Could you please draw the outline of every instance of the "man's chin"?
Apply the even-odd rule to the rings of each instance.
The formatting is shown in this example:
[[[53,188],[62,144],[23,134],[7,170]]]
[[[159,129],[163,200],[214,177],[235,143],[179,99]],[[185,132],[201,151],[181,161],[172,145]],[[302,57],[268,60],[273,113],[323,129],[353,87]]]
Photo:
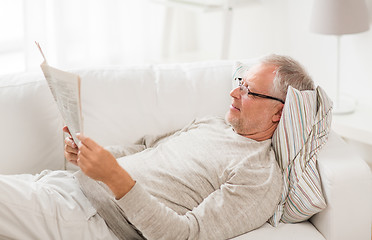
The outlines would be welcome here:
[[[225,115],[225,121],[231,125],[231,118],[229,110]]]
[[[227,112],[225,116],[225,121],[235,129],[235,128],[238,124],[238,120],[232,116],[231,116],[230,112]]]

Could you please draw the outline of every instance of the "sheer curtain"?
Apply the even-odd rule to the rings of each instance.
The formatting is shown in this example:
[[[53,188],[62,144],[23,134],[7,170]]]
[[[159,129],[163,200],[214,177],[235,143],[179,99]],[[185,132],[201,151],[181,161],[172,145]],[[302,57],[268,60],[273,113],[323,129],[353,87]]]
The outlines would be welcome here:
[[[0,6],[1,21],[3,21],[0,25],[0,63],[5,63],[0,70],[0,74],[18,71],[26,71],[38,69],[42,59],[33,41],[40,42],[50,64],[57,67],[65,69],[107,65],[148,63],[160,61],[162,52],[161,43],[163,35],[164,16],[164,8],[147,0],[66,0],[62,1],[56,0],[0,0]]]

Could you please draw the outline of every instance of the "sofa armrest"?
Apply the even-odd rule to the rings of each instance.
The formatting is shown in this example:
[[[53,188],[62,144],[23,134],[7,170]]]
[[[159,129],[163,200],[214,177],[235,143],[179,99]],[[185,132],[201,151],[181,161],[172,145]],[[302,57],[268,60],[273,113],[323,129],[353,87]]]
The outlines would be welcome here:
[[[331,132],[328,142],[320,152],[319,157],[318,166],[321,178],[323,191],[327,202],[327,206],[325,210],[317,214],[311,218],[311,222],[323,235],[327,240],[370,239],[371,235],[371,196],[372,184],[371,172],[367,164],[351,150],[345,142],[335,133]]]

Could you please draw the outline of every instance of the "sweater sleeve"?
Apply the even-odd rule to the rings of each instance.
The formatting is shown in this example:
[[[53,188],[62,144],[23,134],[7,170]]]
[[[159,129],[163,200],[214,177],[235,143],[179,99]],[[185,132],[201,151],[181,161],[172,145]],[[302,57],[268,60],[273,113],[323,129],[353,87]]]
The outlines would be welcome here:
[[[178,214],[158,201],[152,196],[138,183],[122,198],[116,202],[124,212],[128,220],[141,231],[144,236],[149,239],[228,239],[244,233],[259,227],[272,215],[279,198],[281,187],[281,179],[279,171],[277,167],[273,166],[269,169],[243,170],[243,172],[234,172],[229,180],[225,183],[217,190],[213,192],[196,207],[182,216]]]

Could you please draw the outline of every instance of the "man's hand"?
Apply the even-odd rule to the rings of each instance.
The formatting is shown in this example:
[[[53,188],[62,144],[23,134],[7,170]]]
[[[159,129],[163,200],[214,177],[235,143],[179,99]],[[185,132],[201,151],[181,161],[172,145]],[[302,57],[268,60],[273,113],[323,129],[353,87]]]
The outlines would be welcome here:
[[[64,151],[64,155],[67,160],[75,165],[77,165],[77,163],[78,155],[77,157],[78,152],[78,148],[72,137],[70,132],[67,126],[64,126],[63,128],[63,132],[64,132],[70,135],[70,136],[65,138],[65,144]]]
[[[112,154],[96,143],[96,142],[89,138],[79,134],[77,134],[77,138],[81,141],[77,157],[77,163],[80,168],[85,174],[93,179],[101,181],[105,183],[109,187],[118,200],[122,197],[134,186],[135,182],[131,177],[117,162],[115,158]]]

